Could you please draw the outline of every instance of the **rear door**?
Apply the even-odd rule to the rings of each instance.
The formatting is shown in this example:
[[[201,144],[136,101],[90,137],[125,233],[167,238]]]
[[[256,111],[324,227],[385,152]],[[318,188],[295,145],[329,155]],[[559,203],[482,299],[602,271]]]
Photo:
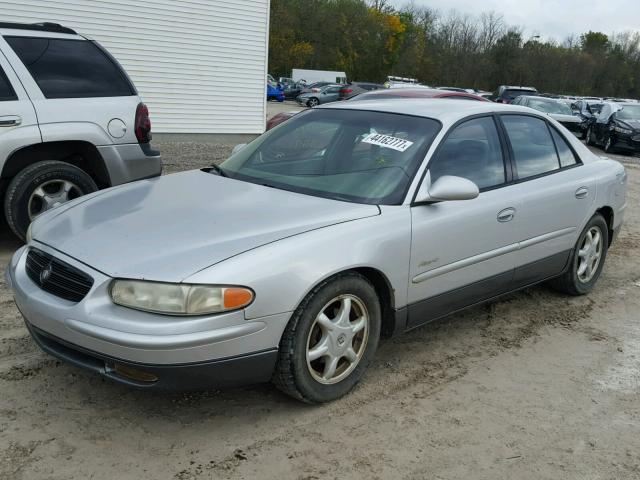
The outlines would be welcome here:
[[[12,152],[24,146],[41,142],[41,137],[34,108],[19,80],[3,53],[6,45],[2,45],[2,37],[0,37],[0,162],[4,161]]]
[[[5,35],[4,39],[10,47],[7,51],[7,57],[17,70],[21,69],[20,76],[37,112],[44,141],[64,140],[69,131],[65,123],[73,122],[77,131],[89,141],[97,145],[117,143],[137,143],[133,126],[136,108],[139,101],[135,88],[117,62],[97,44],[76,35],[50,34],[43,36],[41,32],[17,32],[13,35]]]
[[[501,115],[509,146],[513,166],[514,192],[520,199],[519,247],[514,282],[516,288],[561,273],[583,225],[593,209],[596,191],[596,178],[590,168],[581,164],[578,157],[560,131],[554,125],[539,117],[520,114]]]
[[[322,103],[326,103],[333,102],[339,100],[341,86],[337,86],[331,87],[326,88],[322,94],[320,99]]]

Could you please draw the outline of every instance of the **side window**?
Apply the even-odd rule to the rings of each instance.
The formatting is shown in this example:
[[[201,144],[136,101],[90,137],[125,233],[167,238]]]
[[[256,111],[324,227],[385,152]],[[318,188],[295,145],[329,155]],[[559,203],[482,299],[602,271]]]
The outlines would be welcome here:
[[[553,139],[555,143],[560,161],[561,167],[566,167],[577,164],[576,158],[573,152],[569,146],[564,138],[553,128],[551,128]]]
[[[502,119],[509,138],[514,155],[518,178],[522,179],[560,169],[558,158],[550,132],[545,121],[534,117],[515,115],[503,115]]]
[[[5,39],[29,71],[46,98],[76,98],[130,96],[135,93],[121,68],[96,45],[92,41],[28,37],[15,37],[7,36]]]
[[[342,87],[331,87],[326,90],[327,95],[328,94],[340,93],[339,92],[341,88]]]
[[[17,100],[17,97],[6,75],[0,66],[0,101],[8,101]]]
[[[431,161],[429,167],[432,182],[445,175],[451,175],[466,178],[474,182],[480,189],[493,187],[505,183],[505,166],[500,141],[493,118],[485,117],[467,121],[455,127],[444,141],[436,155]]]

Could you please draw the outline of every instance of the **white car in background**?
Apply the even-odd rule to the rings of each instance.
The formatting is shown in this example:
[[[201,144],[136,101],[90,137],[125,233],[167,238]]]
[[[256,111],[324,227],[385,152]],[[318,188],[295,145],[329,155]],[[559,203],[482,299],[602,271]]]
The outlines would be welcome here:
[[[0,22],[0,193],[4,198],[4,210],[7,222],[17,236],[24,239],[30,222],[42,213],[67,201],[100,189],[136,180],[160,175],[162,170],[160,154],[150,147],[151,125],[147,109],[126,73],[114,58],[98,44],[57,23],[25,24]]]

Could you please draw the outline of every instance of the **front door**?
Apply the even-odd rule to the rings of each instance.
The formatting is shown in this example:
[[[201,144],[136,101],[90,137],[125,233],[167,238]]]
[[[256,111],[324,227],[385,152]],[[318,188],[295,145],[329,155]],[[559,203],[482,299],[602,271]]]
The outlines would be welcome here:
[[[424,181],[433,183],[444,174],[467,178],[477,184],[481,193],[476,199],[464,201],[452,201],[423,205],[416,205],[411,208],[412,222],[412,241],[409,279],[409,299],[408,326],[413,327],[507,291],[513,276],[518,240],[520,200],[513,193],[513,185],[507,186],[508,177],[503,149],[494,118],[487,116],[465,121],[452,129],[430,161],[428,174]]]

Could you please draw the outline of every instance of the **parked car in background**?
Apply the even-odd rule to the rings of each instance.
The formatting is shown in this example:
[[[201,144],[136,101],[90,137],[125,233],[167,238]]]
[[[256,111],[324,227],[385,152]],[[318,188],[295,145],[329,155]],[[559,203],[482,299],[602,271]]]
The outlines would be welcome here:
[[[100,189],[144,178],[159,176],[162,170],[160,153],[151,147],[151,124],[148,110],[128,76],[115,59],[98,43],[87,39],[70,29],[57,24],[23,24],[2,22],[0,27],[0,182],[5,216],[9,226],[18,237],[25,239],[30,222],[47,211],[73,199]]]
[[[283,88],[280,85],[268,82],[267,81],[266,87],[266,91],[267,101],[274,100],[281,102],[285,101],[285,96]]]
[[[406,98],[428,98],[457,99],[490,102],[486,98],[473,94],[439,90],[427,87],[422,87],[414,84],[405,88],[397,88],[381,89],[362,93],[349,99],[348,102],[377,99]],[[273,116],[267,123],[266,129],[268,130],[296,115],[300,111],[293,111],[289,112],[281,112]]]
[[[308,93],[304,93],[298,96],[296,100],[299,104],[310,107],[314,107],[318,105],[338,101],[340,98],[340,91],[343,86],[332,84],[320,88],[319,91],[313,91]]]
[[[548,116],[526,108],[457,100],[416,99],[361,102],[346,101],[308,111],[242,147],[221,165],[169,175],[147,182],[138,182],[44,214],[34,222],[29,243],[14,254],[6,271],[6,282],[35,342],[51,355],[125,385],[151,389],[212,388],[270,381],[293,398],[312,404],[330,402],[349,393],[373,364],[380,338],[397,335],[460,310],[547,280],[555,289],[570,295],[586,295],[594,288],[604,268],[608,250],[622,226],[626,204],[626,173],[621,163],[596,156]]]
[[[530,96],[538,95],[538,91],[534,87],[511,86],[506,86],[504,85],[499,87],[493,94],[491,98],[494,102],[506,104],[510,103],[519,96],[527,95]]]
[[[322,88],[328,85],[335,85],[335,83],[331,82],[327,82],[321,81],[323,82],[315,82],[304,86],[303,85],[300,93],[302,94],[309,93],[316,93],[320,92]]]
[[[473,94],[458,92],[445,91],[413,85],[411,87],[382,89],[362,93],[349,99],[349,102],[376,99],[405,98],[429,98],[458,99],[489,102],[487,99]],[[296,115],[300,111],[293,111],[289,112],[281,112],[273,116],[267,123],[266,130],[270,129]]]
[[[485,102],[490,101],[478,95],[464,92],[453,91],[414,86],[413,88],[386,89],[363,93],[351,99],[351,101],[376,100],[394,98],[430,98],[453,99],[478,101]]]
[[[384,85],[375,83],[365,82],[350,82],[342,87],[340,90],[340,100],[347,100],[362,93],[375,90],[384,89]]]
[[[577,116],[583,120],[583,122],[586,122],[587,128],[591,122],[595,120],[595,116],[601,111],[603,104],[601,101],[593,100],[576,100],[571,102],[570,106],[572,110],[573,114]]]
[[[603,104],[600,113],[596,116],[595,120],[590,123],[586,137],[588,145],[598,145],[603,147],[606,152],[614,152],[619,151],[623,153],[632,154],[640,151],[640,104],[636,103],[608,103]]]
[[[572,133],[579,138],[584,138],[588,126],[588,122],[584,121],[581,117],[574,115],[570,107],[561,100],[536,96],[521,96],[514,99],[510,104],[529,107],[549,115],[560,123]]]

